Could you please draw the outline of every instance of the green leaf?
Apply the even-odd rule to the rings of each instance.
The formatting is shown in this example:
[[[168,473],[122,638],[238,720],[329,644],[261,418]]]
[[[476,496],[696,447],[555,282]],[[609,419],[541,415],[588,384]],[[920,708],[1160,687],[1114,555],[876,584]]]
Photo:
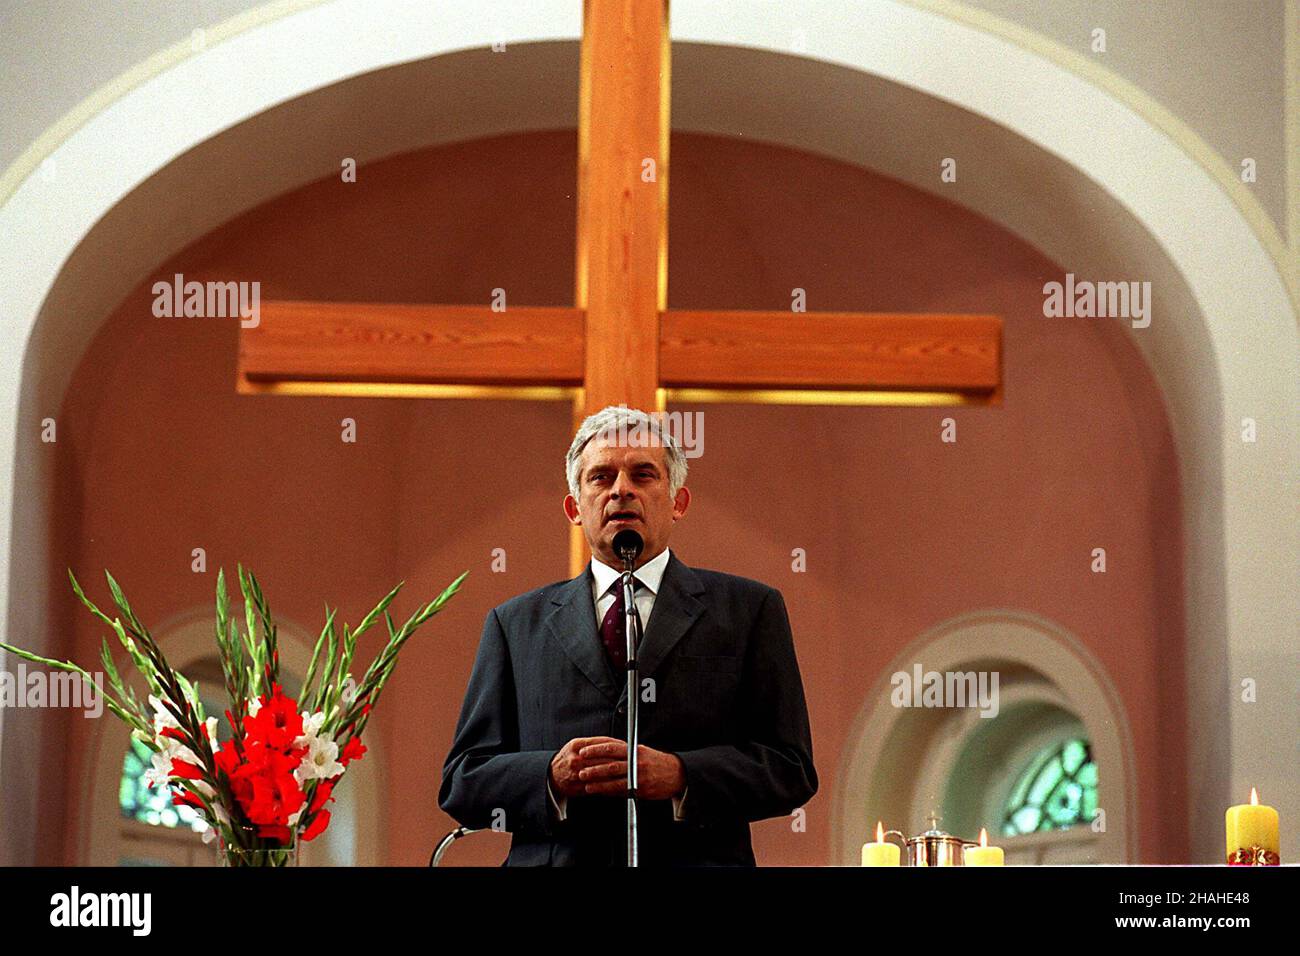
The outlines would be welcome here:
[[[312,687],[316,677],[316,670],[322,646],[332,628],[337,609],[331,611],[326,604],[326,620],[316,641],[306,677],[303,683],[300,695],[300,700],[307,701],[312,693]]]
[[[115,603],[129,624],[133,625],[133,630],[144,630],[121,589],[111,574],[106,568],[105,575]]]

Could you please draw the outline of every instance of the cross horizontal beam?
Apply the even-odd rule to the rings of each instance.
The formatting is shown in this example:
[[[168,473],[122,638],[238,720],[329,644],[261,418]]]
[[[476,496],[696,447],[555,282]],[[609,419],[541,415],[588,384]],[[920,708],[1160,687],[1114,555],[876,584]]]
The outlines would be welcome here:
[[[573,388],[583,385],[586,313],[576,308],[514,307],[499,313],[486,306],[270,301],[262,304],[259,326],[241,329],[239,367],[241,392],[264,392],[277,383],[319,383],[326,392],[330,383]],[[763,391],[771,401],[775,390],[846,392],[858,391],[943,392],[967,400],[997,400],[1001,362],[1001,321],[997,316],[830,312],[670,310],[658,314],[658,386],[685,392],[704,390]]]
[[[830,312],[669,310],[660,317],[660,383],[678,388],[799,389],[864,390],[889,389],[991,393],[1000,385],[1001,321],[997,316]]]
[[[304,381],[325,382],[526,385],[581,385],[584,368],[584,314],[576,308],[516,307],[497,313],[487,306],[382,304],[378,303],[270,301],[261,304],[259,325],[240,329],[238,377],[240,391],[262,391],[269,383]]]

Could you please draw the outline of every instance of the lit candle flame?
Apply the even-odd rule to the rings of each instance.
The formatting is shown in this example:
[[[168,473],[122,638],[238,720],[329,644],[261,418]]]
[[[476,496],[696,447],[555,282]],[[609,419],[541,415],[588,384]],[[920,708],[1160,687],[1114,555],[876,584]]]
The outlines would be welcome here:
[[[981,828],[979,840],[979,845],[982,847],[988,847],[988,841],[987,832],[985,828]]]
[[[1250,803],[1253,807],[1258,805],[1258,797],[1256,788],[1252,787]]]
[[[883,843],[884,839],[883,822],[878,821],[876,833],[876,843]]]

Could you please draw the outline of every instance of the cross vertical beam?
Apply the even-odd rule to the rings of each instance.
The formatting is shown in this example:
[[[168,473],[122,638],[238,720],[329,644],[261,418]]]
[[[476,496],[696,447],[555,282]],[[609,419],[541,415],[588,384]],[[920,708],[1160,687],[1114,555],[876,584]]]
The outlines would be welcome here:
[[[575,422],[610,404],[659,410],[659,315],[667,306],[667,230],[670,45],[667,0],[585,0],[579,100],[578,187],[575,305],[586,317],[584,385],[575,404]],[[590,555],[580,528],[571,527],[570,568],[576,576]]]
[[[575,306],[586,313],[585,384],[581,412],[586,415],[610,404],[656,409],[659,380],[659,313],[666,307],[669,35],[666,3],[655,0],[585,0],[581,69],[578,158],[578,195]]]

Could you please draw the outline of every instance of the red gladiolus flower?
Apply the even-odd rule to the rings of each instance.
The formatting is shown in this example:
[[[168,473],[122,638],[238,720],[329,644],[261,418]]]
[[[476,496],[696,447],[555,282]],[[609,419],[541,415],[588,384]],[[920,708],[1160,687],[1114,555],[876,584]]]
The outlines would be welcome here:
[[[294,747],[293,742],[302,732],[302,719],[292,698],[285,697],[277,684],[269,696],[263,694],[261,707],[256,717],[246,717],[244,722],[245,734],[240,748],[234,740],[226,741],[214,756],[215,764],[226,776],[240,810],[261,836],[287,842],[291,836],[288,819],[303,807],[305,795],[294,774],[308,748]]]
[[[332,792],[334,785],[334,781],[328,780],[319,783],[313,797],[309,808],[309,812],[314,813],[322,808],[327,801],[333,799]]]
[[[332,793],[337,778],[330,780],[322,781],[318,783],[309,806],[304,816],[312,816],[311,821],[303,831],[302,837],[303,841],[310,841],[327,827],[331,816],[329,811],[322,809],[326,803],[333,800]]]
[[[358,737],[351,737],[344,747],[339,758],[340,763],[346,766],[354,759],[360,759],[368,749],[363,745]]]
[[[236,773],[236,779],[248,781],[248,789],[236,789],[241,805],[251,822],[261,825],[286,825],[289,816],[303,806],[304,793],[292,773],[300,761],[301,751],[296,751],[296,757],[258,747],[249,747],[245,755],[250,758]]]
[[[246,716],[244,720],[245,733],[250,738],[270,748],[283,750],[291,746],[296,738],[303,735],[303,723],[295,701],[283,694],[279,685],[274,685],[272,693],[269,697],[263,695],[261,699],[262,704],[256,716]]]
[[[229,775],[233,775],[239,764],[239,757],[233,739],[227,739],[214,754],[214,762],[219,770]]]
[[[204,805],[197,795],[188,791],[179,789],[173,790],[173,805],[188,805],[197,810],[204,810]]]
[[[303,832],[302,837],[303,841],[311,841],[328,827],[330,819],[330,812],[326,810],[321,810]]]
[[[171,775],[194,780],[200,780],[204,777],[199,767],[189,762],[177,758],[173,758],[171,769]]]

